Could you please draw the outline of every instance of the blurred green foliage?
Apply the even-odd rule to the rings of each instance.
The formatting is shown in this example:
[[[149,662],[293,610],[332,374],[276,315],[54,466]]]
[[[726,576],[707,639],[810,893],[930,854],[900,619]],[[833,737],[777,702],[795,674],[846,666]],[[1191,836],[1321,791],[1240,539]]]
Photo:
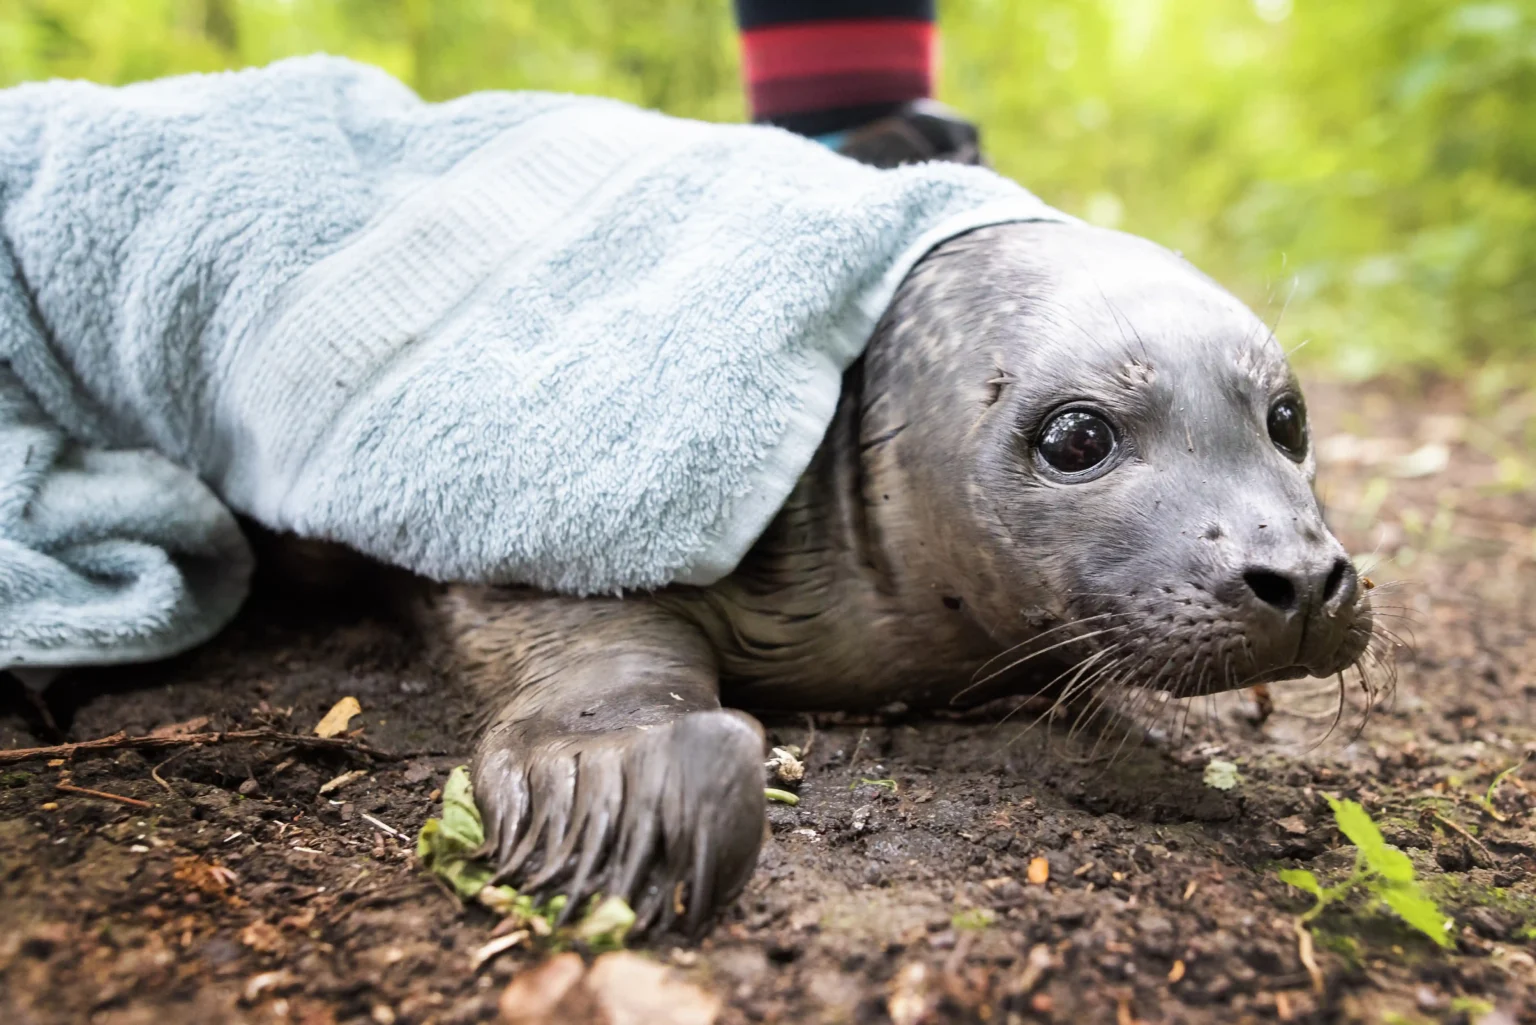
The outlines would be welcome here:
[[[1145,234],[1183,252],[1251,302],[1305,358],[1350,376],[1435,371],[1461,375],[1492,364],[1529,375],[1536,353],[1536,2],[1435,0],[940,0],[945,59],[943,97],[980,121],[994,164],[1050,201],[1091,220]],[[214,70],[324,49],[379,64],[435,99],[484,88],[532,88],[602,93],[689,116],[732,121],[744,116],[729,0],[0,0],[0,85],[56,75],[118,83],[182,71]]]

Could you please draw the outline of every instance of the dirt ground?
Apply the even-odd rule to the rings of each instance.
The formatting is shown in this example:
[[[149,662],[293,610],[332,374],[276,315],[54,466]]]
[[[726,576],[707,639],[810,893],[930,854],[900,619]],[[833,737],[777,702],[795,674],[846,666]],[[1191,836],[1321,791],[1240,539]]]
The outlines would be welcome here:
[[[1444,389],[1423,395],[1314,386],[1309,395],[1325,458],[1320,483],[1332,520],[1353,551],[1370,554],[1385,624],[1404,638],[1395,695],[1355,733],[1364,705],[1353,687],[1344,723],[1327,737],[1337,684],[1314,681],[1274,687],[1275,712],[1261,723],[1251,696],[1197,703],[1182,731],[1116,748],[990,708],[968,717],[816,722],[799,806],[771,805],[771,833],[750,889],[697,947],[663,940],[640,948],[723,1002],[720,1022],[949,1022],[1536,1021],[1536,759],[1502,782],[1489,810],[1479,802],[1496,775],[1536,749],[1536,396],[1475,403]],[[297,1022],[462,1023],[495,1020],[498,994],[544,956],[521,946],[473,967],[495,924],[488,911],[465,911],[416,866],[412,842],[450,768],[465,758],[468,706],[424,666],[411,635],[385,620],[258,600],[217,643],[170,664],[80,675],[56,683],[49,700],[70,739],[135,734],[208,716],[207,731],[268,726],[306,733],[340,697],[357,697],[363,742],[408,758],[381,760],[267,743],[239,743],[0,764],[0,1022]],[[1455,950],[1443,952],[1381,908],[1353,898],[1313,923],[1320,992],[1302,959],[1294,920],[1311,902],[1278,880],[1278,869],[1305,866],[1330,883],[1347,876],[1355,856],[1333,824],[1325,794],[1361,800],[1455,921]],[[0,749],[43,744],[15,686],[0,690]],[[1201,772],[1213,757],[1237,762],[1242,778],[1230,791],[1205,786]],[[775,742],[806,744],[806,720],[770,722]],[[140,806],[58,788],[59,782],[136,799]],[[323,795],[321,784],[359,768],[367,773]]]

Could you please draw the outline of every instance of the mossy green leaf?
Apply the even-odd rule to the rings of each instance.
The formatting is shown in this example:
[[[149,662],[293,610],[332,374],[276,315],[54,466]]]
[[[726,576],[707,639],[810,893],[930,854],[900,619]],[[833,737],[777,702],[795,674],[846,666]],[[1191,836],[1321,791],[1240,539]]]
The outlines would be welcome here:
[[[622,898],[611,896],[598,901],[571,932],[572,937],[595,951],[615,950],[621,948],[629,931],[636,921],[636,914]]]
[[[1329,797],[1329,801],[1336,823],[1341,831],[1355,846],[1368,865],[1373,867],[1386,845],[1381,833],[1367,811],[1358,803],[1349,799],[1340,800]]]
[[[1232,790],[1238,785],[1242,778],[1235,763],[1230,761],[1213,759],[1205,767],[1203,773],[1203,781],[1206,786],[1223,791]]]
[[[1415,874],[1411,860],[1402,850],[1390,845],[1385,844],[1368,861],[1368,866],[1383,879],[1393,884],[1410,883],[1414,880]]]
[[[962,931],[972,931],[985,929],[993,925],[996,921],[996,916],[994,912],[986,908],[977,907],[963,910],[952,916],[951,923],[952,928]]]
[[[1324,900],[1324,891],[1319,881],[1311,871],[1303,869],[1286,869],[1277,873],[1280,880],[1296,888],[1313,895],[1320,900]]]
[[[1377,894],[1408,924],[1423,933],[1443,948],[1454,947],[1454,940],[1451,934],[1452,921],[1443,914],[1433,900],[1428,897],[1416,886],[1404,886],[1399,885],[1377,887]]]
[[[443,791],[443,812],[441,818],[428,819],[418,835],[417,853],[427,869],[445,880],[462,899],[473,900],[491,879],[493,872],[489,865],[475,857],[484,842],[483,822],[473,800],[472,784],[466,766],[453,769]]]

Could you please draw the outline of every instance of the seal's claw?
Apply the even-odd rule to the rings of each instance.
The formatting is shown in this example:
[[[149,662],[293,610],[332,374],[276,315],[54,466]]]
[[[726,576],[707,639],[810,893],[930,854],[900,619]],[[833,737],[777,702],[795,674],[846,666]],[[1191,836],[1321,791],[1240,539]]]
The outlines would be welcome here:
[[[682,916],[687,932],[698,934],[716,910],[741,892],[755,864],[764,829],[761,769],[763,738],[759,724],[741,713],[714,709],[688,713],[652,727],[534,739],[516,728],[487,735],[475,767],[475,792],[485,812],[490,848],[498,858],[497,880],[542,898],[563,892],[569,900],[561,918],[568,918],[596,892],[623,897],[637,912],[636,930],[666,931]]]

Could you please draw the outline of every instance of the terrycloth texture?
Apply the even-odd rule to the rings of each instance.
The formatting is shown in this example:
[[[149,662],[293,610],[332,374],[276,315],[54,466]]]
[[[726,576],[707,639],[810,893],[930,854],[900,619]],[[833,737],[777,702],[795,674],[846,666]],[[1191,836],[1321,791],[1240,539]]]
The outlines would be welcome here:
[[[433,106],[376,69],[330,58],[303,58],[252,71],[108,88],[60,81],[0,93],[0,667],[142,660],[201,642],[235,612],[250,564],[228,508],[278,529],[338,542],[437,579],[528,583],[577,594],[715,580],[733,569],[793,487],[831,419],[843,370],[857,357],[903,274],[937,241],[985,223],[1062,218],[1019,187],[987,171],[941,164],[876,172],[774,128],[690,123],[603,100],[525,93],[484,93]]]

